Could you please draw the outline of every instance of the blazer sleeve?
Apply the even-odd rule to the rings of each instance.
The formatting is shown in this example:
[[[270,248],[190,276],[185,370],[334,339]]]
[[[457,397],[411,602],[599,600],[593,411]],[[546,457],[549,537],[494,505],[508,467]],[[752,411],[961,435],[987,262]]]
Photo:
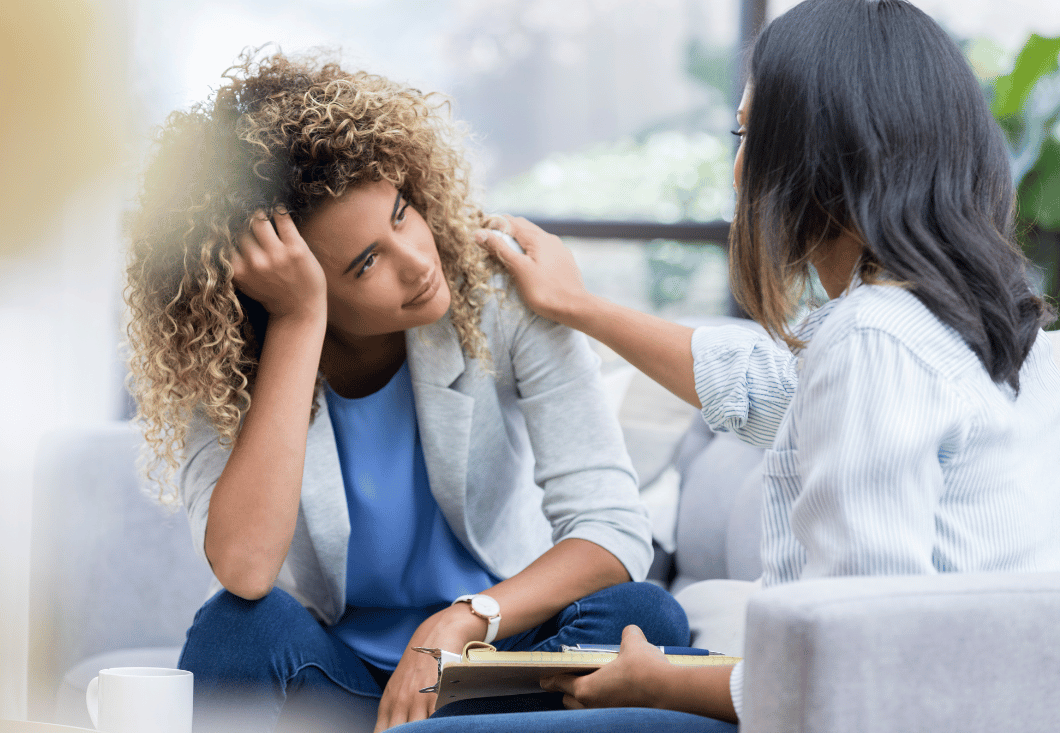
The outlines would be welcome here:
[[[553,543],[573,537],[588,540],[611,552],[625,567],[634,581],[645,579],[653,556],[651,528],[646,508],[640,499],[637,480],[617,418],[608,405],[600,378],[599,361],[584,335],[530,313],[512,291],[502,309],[508,312],[506,336],[516,388],[518,405],[524,417],[535,462],[534,481],[545,490],[541,507],[552,528]]]
[[[203,560],[209,564],[205,550],[205,537],[210,501],[213,490],[228,460],[231,451],[220,444],[216,431],[200,413],[196,412],[193,416],[185,442],[184,459],[178,472],[178,488],[188,519],[195,550]]]

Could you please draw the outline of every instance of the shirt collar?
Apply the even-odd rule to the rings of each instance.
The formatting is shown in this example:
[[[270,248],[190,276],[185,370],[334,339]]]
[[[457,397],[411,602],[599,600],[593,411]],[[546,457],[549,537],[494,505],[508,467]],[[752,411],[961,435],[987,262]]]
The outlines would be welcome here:
[[[860,276],[856,274],[850,284],[838,297],[832,299],[810,312],[794,329],[794,335],[804,343],[803,347],[792,352],[798,356],[802,354],[824,322],[841,301],[862,283]]]

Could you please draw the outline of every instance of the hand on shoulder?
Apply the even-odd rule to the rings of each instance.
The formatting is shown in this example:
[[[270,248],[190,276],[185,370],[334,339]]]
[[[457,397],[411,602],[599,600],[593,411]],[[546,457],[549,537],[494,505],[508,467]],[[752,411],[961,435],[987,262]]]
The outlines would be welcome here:
[[[557,236],[550,234],[524,218],[505,215],[501,221],[509,225],[506,233],[511,235],[523,251],[517,251],[494,229],[478,230],[476,240],[504,265],[528,307],[538,315],[576,328],[580,317],[591,305],[593,296],[586,290],[578,267],[572,254]]]

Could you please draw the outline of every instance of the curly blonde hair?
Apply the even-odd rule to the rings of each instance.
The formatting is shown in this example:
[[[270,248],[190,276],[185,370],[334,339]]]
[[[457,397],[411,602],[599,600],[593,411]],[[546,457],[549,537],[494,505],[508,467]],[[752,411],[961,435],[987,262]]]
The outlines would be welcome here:
[[[161,130],[143,178],[139,203],[132,220],[125,297],[129,312],[130,382],[148,449],[147,474],[161,481],[160,498],[176,471],[192,415],[197,409],[216,429],[223,444],[234,442],[249,404],[267,321],[265,309],[234,287],[230,255],[234,243],[256,211],[286,206],[297,225],[325,201],[359,184],[384,180],[394,185],[423,216],[433,233],[451,295],[450,316],[466,355],[489,362],[489,352],[480,325],[481,308],[493,291],[489,283],[497,267],[473,240],[473,231],[489,221],[472,201],[468,167],[459,148],[459,129],[448,117],[447,102],[373,74],[344,72],[337,63],[319,57],[289,58],[278,52],[260,59],[256,52],[245,52],[209,101],[171,114]]]

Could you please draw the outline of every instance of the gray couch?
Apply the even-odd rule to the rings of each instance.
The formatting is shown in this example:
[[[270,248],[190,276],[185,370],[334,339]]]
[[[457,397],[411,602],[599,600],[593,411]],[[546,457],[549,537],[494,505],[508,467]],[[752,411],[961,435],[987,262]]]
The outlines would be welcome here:
[[[176,666],[185,631],[207,594],[211,572],[194,552],[185,513],[167,511],[143,491],[135,466],[141,437],[127,422],[113,422],[57,432],[44,437],[36,457],[31,535],[31,578],[28,689],[29,719],[92,728],[85,705],[85,689],[99,669],[120,666]]]
[[[670,476],[675,480],[676,528],[661,529],[659,560],[653,570],[656,580],[671,587],[688,612],[699,645],[747,656],[745,731],[936,731],[1057,730],[1060,713],[1060,574],[993,575],[987,574],[821,580],[758,591],[748,582],[758,576],[759,451],[727,435],[715,435],[692,418],[671,459],[650,467],[644,455],[639,458],[647,492]],[[127,423],[112,423],[49,435],[38,452],[34,494],[29,689],[31,719],[90,727],[84,708],[84,688],[100,668],[125,665],[174,666],[185,631],[206,593],[210,573],[193,552],[183,513],[167,514],[140,489],[134,468],[139,438]],[[1060,364],[1060,334],[1056,334],[1054,351]]]
[[[1053,732],[1060,728],[1060,574],[992,574],[988,573],[812,580],[766,590],[752,596],[747,615],[744,733],[799,731],[826,733],[939,733]]]

